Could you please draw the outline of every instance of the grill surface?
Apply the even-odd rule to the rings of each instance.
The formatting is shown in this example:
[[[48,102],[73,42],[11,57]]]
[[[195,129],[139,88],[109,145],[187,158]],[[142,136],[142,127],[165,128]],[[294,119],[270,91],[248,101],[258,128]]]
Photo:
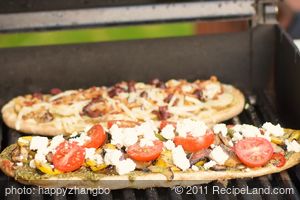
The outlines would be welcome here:
[[[97,195],[99,196],[87,195],[53,196],[47,195],[10,195],[5,198],[8,199],[108,199],[179,199],[210,199],[214,198],[229,199],[290,199],[299,199],[300,185],[300,167],[299,165],[286,171],[279,173],[251,179],[240,179],[228,181],[228,187],[243,188],[243,187],[254,188],[278,187],[285,188],[294,188],[294,194],[278,195],[256,195],[258,194],[248,195],[212,195],[210,189],[214,186],[224,187],[222,184],[216,181],[202,186],[208,186],[208,194],[196,194],[192,195],[188,194],[179,195],[169,188],[154,188],[143,190],[130,189],[116,190],[112,191],[109,195]],[[255,125],[256,126],[261,126],[266,120],[275,123],[279,122],[278,117],[275,106],[270,94],[266,92],[260,92],[255,94],[245,92],[247,101],[246,108],[240,115],[226,122],[228,124],[246,123]],[[8,145],[14,143],[21,134],[13,130],[9,129],[0,121],[1,128],[0,130],[1,150]],[[2,172],[0,176],[2,196],[5,188],[13,186],[16,187],[23,188],[24,186],[7,177]],[[285,122],[280,122],[283,126]],[[28,187],[35,187],[33,186],[25,186]]]

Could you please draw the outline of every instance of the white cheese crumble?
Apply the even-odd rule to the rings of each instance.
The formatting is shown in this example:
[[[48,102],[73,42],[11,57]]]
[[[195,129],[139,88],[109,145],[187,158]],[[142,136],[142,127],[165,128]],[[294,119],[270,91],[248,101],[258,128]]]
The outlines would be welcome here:
[[[211,160],[210,161],[206,163],[203,165],[204,169],[207,169],[205,170],[212,168],[210,167],[214,167],[217,163],[215,161]]]
[[[283,136],[284,134],[284,130],[280,125],[280,124],[275,125],[271,124],[273,123],[268,122],[264,123],[262,127],[265,131],[265,134],[269,135],[273,135],[277,137]]]
[[[300,144],[295,140],[294,139],[291,143],[289,140],[285,140],[285,144],[287,145],[287,151],[290,152],[298,152],[296,153],[300,152]]]
[[[199,171],[199,168],[196,166],[194,165],[190,168],[194,171]]]
[[[217,164],[224,165],[224,164],[229,157],[229,156],[220,146],[216,146],[211,152],[209,156],[210,156],[212,160],[214,160]]]
[[[171,140],[167,140],[169,141],[163,142],[164,146],[167,150],[171,150],[175,148],[175,145],[173,141]]]
[[[40,152],[39,149],[35,155],[34,160],[39,162],[42,163],[47,163],[46,156],[48,152]]]
[[[216,134],[221,133],[222,135],[222,136],[226,137],[228,131],[226,125],[227,124],[216,124],[213,128],[214,133]]]
[[[136,132],[137,130],[138,135],[143,135],[143,137],[149,140],[153,140],[151,141],[157,140],[157,136],[156,138],[155,134],[158,130],[156,126],[153,121],[147,121],[145,122],[140,125],[136,127]]]
[[[120,150],[114,149],[105,149],[106,153],[104,157],[104,161],[106,165],[117,165],[119,163],[120,159],[122,156],[122,152]]]
[[[91,140],[91,139],[87,134],[87,132],[82,132],[79,137],[73,138],[72,138],[68,141],[72,142],[76,142],[79,143],[77,144],[81,146],[83,145],[87,142]]]
[[[140,141],[140,147],[154,146],[154,144],[152,140],[147,140],[149,139],[142,138]]]
[[[109,165],[113,165],[116,167],[116,171],[121,175],[126,174],[130,172],[135,170],[136,165],[135,162],[128,158],[124,160],[120,160],[123,154],[122,153],[120,150],[112,149],[106,149],[106,153],[104,157],[104,160],[105,164]]]
[[[185,119],[183,120],[178,122],[177,125],[176,130],[181,137],[186,137],[188,133],[195,137],[199,137],[205,135],[206,132],[208,127],[207,127],[203,121],[198,121],[189,119]]]
[[[118,174],[122,175],[127,174],[132,171],[134,171],[136,167],[136,163],[132,160],[128,158],[125,160],[123,160],[119,162],[116,166],[116,170],[118,173]]]
[[[54,137],[53,137],[48,148],[50,152],[54,153],[56,152],[56,148],[63,142],[66,140],[63,138],[63,135],[59,135]]]
[[[103,163],[103,159],[101,155],[96,153],[96,149],[94,148],[86,148],[85,151],[85,159],[87,159],[95,161],[97,165],[98,164],[99,165]]]
[[[175,129],[173,125],[169,124],[167,124],[161,131],[161,135],[165,138],[169,140],[174,139],[175,135],[174,131]]]
[[[247,138],[248,137],[259,137],[267,139],[268,141],[272,141],[271,140],[270,136],[266,133],[265,134],[261,134],[261,131],[256,127],[252,125],[246,124],[242,124],[244,125],[235,125],[233,128],[234,131],[232,140],[235,141],[237,141],[243,139],[243,137]]]
[[[35,161],[36,160],[32,160],[29,162],[29,166],[32,168],[36,168]]]
[[[109,130],[112,137],[111,140],[111,144],[117,145],[118,144],[122,146],[126,146],[127,147],[136,143],[137,143],[138,139],[138,134],[135,128],[119,128],[118,125],[114,124]]]
[[[173,163],[178,167],[184,171],[188,169],[189,167],[190,169],[190,163],[186,156],[186,154],[183,149],[181,145],[180,145],[176,147],[172,150],[172,155]]]
[[[49,141],[47,137],[35,136],[33,137],[32,138],[30,144],[30,150],[35,150],[46,151],[47,149],[47,148]]]

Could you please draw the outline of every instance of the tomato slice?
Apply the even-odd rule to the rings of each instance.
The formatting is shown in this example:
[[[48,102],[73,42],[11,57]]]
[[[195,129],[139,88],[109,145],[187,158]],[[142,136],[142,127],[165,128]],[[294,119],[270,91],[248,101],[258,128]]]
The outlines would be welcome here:
[[[102,126],[98,124],[96,125],[94,125],[87,133],[87,134],[91,139],[84,144],[83,147],[88,148],[99,148],[105,142],[106,138],[106,134]]]
[[[166,126],[169,124],[174,126],[173,127],[176,129],[176,122],[174,122],[163,120],[162,122],[161,120],[160,126],[160,130],[161,130]]]
[[[110,129],[114,124],[118,125],[119,128],[131,128],[136,126],[140,124],[139,123],[135,121],[125,120],[111,120],[107,122],[107,127]]]
[[[286,159],[282,153],[275,153],[273,154],[271,160],[272,158],[272,164],[279,168],[285,165],[286,161]]]
[[[214,134],[210,131],[204,135],[200,137],[194,137],[190,135],[187,135],[187,137],[176,136],[174,139],[175,146],[182,145],[183,149],[188,152],[195,152],[208,148],[214,141]]]
[[[153,142],[154,144],[153,146],[149,146],[141,147],[138,143],[133,145],[129,146],[127,150],[128,156],[134,160],[138,161],[142,161],[145,162],[154,160],[159,157],[159,156],[161,153],[163,148],[163,144],[161,141],[157,140]]]
[[[75,142],[70,143],[66,141],[60,144],[57,148],[55,153],[53,156],[53,164],[55,168],[63,172],[70,172],[79,169],[84,163],[85,156],[85,152],[84,148],[80,146]]]
[[[241,140],[235,144],[234,149],[236,154],[242,163],[249,167],[260,167],[266,164],[271,158],[273,154],[273,148],[270,142],[267,140],[263,138],[257,137],[251,137]]]

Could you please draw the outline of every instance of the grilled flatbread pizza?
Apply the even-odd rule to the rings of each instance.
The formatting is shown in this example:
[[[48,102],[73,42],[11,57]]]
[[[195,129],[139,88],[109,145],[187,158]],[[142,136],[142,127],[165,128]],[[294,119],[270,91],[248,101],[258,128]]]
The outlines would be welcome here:
[[[238,114],[243,110],[244,104],[244,97],[239,90],[230,85],[222,84],[218,81],[216,77],[211,77],[210,80],[189,82],[185,80],[170,80],[166,82],[162,82],[156,79],[149,84],[131,81],[118,83],[111,87],[94,87],[87,89],[70,90],[63,92],[58,89],[52,89],[50,94],[45,94],[37,93],[14,98],[3,107],[2,111],[4,122],[10,127],[20,131],[28,133],[52,136],[61,134],[68,135],[75,131],[81,130],[86,126],[111,120],[127,120],[143,122],[148,120],[152,120],[158,123],[161,120],[168,120],[175,121],[186,118],[205,121],[208,124],[214,124],[229,119]]]
[[[126,121],[111,121],[105,125],[96,124],[91,127],[87,127],[85,131],[74,133],[67,138],[62,135],[55,136],[51,140],[46,137],[36,136],[27,136],[19,138],[17,143],[6,148],[0,155],[0,167],[4,173],[22,183],[38,185],[46,187],[107,187],[111,189],[130,188],[169,187],[176,185],[189,185],[206,183],[216,180],[223,180],[239,178],[254,177],[279,172],[298,164],[300,160],[300,146],[299,141],[300,131],[284,129],[279,125],[274,125],[270,123],[266,123],[260,128],[248,124],[229,126],[218,124],[210,129],[201,121],[186,119],[175,122],[163,121],[159,128],[151,121],[141,123]]]

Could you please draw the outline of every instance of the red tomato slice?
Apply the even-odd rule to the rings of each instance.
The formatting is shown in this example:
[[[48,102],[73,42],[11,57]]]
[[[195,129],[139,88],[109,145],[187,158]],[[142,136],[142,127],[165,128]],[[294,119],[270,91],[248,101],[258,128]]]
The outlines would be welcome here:
[[[83,147],[79,146],[76,142],[70,143],[66,141],[65,141],[58,146],[54,155],[53,156],[53,164],[55,168],[63,172],[70,172],[79,169],[84,163],[85,155],[85,151]]]
[[[173,125],[173,126],[176,130],[176,122],[172,122],[164,120],[162,122],[161,120],[160,126],[160,130],[162,130],[165,126],[169,124],[172,125]]]
[[[139,123],[135,121],[125,120],[111,120],[107,122],[107,127],[110,129],[114,124],[118,125],[119,128],[131,128],[136,126],[140,124]]]
[[[286,159],[282,153],[275,153],[273,154],[271,159],[275,161],[273,162],[272,163],[277,167],[281,167],[285,165],[286,161]]]
[[[106,134],[102,126],[98,124],[96,125],[94,125],[87,133],[87,134],[91,139],[84,144],[83,147],[88,148],[99,148],[105,142],[106,138]]]
[[[161,153],[163,148],[163,143],[160,141],[158,140],[153,142],[154,144],[153,146],[149,146],[141,147],[138,143],[133,145],[129,146],[127,150],[128,156],[134,160],[138,161],[142,161],[145,162],[154,160],[159,157],[160,153]]]
[[[174,139],[175,146],[182,145],[183,149],[188,152],[195,152],[208,148],[214,141],[214,134],[210,131],[203,136],[199,137],[194,137],[189,135],[186,137],[176,136]]]
[[[259,167],[265,165],[271,158],[273,154],[273,148],[270,142],[267,140],[263,138],[257,137],[250,137],[245,139],[241,140],[235,144],[234,149],[236,154],[242,163],[248,166],[249,167]]]

